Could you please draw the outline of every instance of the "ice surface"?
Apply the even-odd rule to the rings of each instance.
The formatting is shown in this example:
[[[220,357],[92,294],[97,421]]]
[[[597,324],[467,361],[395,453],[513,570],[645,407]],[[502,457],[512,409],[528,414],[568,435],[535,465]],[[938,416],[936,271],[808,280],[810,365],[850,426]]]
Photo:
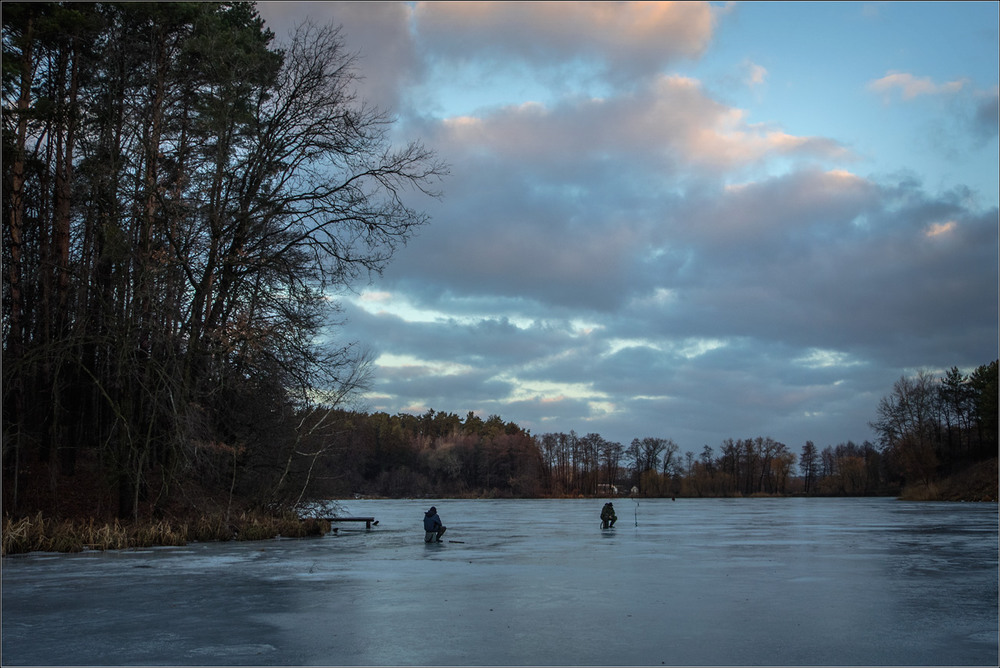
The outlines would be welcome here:
[[[994,665],[998,664],[998,504],[907,503],[889,499],[779,499],[633,500],[615,499],[618,521],[613,530],[601,531],[599,513],[605,500],[363,500],[343,502],[347,514],[377,517],[377,528],[345,523],[335,537],[241,543],[205,543],[173,548],[66,555],[36,553],[2,560],[2,662],[6,665]],[[434,504],[448,529],[441,544],[423,543],[422,516]]]

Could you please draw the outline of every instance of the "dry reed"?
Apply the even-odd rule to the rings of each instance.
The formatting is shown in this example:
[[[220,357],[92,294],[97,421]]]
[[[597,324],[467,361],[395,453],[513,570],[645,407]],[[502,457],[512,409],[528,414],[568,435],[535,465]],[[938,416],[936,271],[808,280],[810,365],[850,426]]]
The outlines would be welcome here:
[[[278,536],[291,537],[322,536],[330,530],[329,522],[310,518],[302,519],[290,514],[275,516],[251,513],[243,513],[228,519],[221,515],[199,517],[181,524],[175,524],[165,520],[142,522],[123,522],[118,520],[108,523],[97,522],[93,519],[75,521],[49,519],[39,514],[17,519],[3,518],[0,551],[3,556],[37,551],[52,552],[78,552],[85,549],[102,550],[115,550],[156,546],[177,546],[192,542],[205,542],[235,540],[267,540]]]

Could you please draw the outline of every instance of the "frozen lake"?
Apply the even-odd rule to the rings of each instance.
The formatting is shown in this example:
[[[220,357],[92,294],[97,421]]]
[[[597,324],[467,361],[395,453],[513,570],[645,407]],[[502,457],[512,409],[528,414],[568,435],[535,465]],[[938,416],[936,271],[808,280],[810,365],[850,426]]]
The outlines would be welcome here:
[[[134,551],[22,555],[2,560],[2,660],[5,665],[998,665],[998,504],[907,503],[889,499],[783,499],[615,500],[619,520],[614,530],[599,529],[602,500],[363,500],[342,502],[349,515],[373,515],[381,522],[369,532],[347,524],[338,536],[250,543],[212,543]],[[421,520],[428,506],[435,505],[448,529],[443,544],[424,544]]]

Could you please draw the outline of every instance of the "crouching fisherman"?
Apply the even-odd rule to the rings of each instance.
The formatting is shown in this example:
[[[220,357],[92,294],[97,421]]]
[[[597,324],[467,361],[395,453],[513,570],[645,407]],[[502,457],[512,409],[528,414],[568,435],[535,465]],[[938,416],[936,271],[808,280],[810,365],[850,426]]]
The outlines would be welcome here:
[[[435,507],[432,506],[425,514],[424,520],[425,538],[426,543],[435,542],[442,542],[441,537],[445,532],[447,528],[443,525]]]
[[[607,502],[601,510],[602,529],[612,528],[617,518],[612,503]]]

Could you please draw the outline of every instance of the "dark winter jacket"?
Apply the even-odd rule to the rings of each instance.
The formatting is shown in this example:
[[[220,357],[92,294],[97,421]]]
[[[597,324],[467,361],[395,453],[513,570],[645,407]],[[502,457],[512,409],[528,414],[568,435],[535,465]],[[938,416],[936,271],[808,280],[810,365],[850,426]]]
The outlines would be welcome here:
[[[436,511],[429,511],[431,510],[425,512],[424,523],[424,527],[425,531],[430,532],[437,531],[442,526],[442,522]]]

